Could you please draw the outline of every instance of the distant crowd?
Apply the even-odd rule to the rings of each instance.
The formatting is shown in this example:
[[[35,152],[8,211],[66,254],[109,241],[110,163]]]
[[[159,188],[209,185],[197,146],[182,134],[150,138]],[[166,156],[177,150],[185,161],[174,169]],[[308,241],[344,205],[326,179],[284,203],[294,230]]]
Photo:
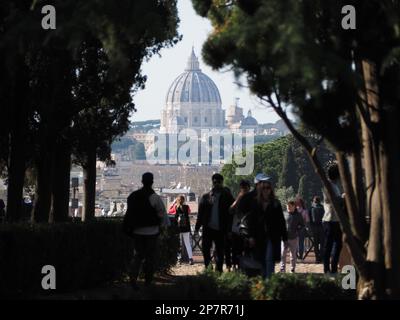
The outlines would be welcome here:
[[[191,239],[200,239],[205,268],[210,267],[214,259],[216,271],[223,272],[224,263],[227,271],[240,270],[250,275],[259,274],[268,279],[275,270],[275,263],[280,262],[280,272],[286,272],[286,258],[290,254],[290,272],[296,272],[297,259],[303,260],[312,250],[314,254],[315,263],[323,263],[325,273],[337,273],[340,253],[342,248],[342,234],[338,218],[332,205],[325,195],[323,201],[315,195],[309,209],[301,197],[289,200],[285,209],[275,195],[272,181],[267,175],[260,173],[255,176],[253,190],[249,181],[243,180],[239,184],[240,190],[235,200],[229,188],[224,186],[223,176],[217,173],[212,176],[212,186],[210,191],[200,197],[197,218],[192,235],[190,219],[190,207],[186,204],[184,195],[179,195],[166,212],[162,199],[152,189],[153,175],[147,171],[142,178],[143,187],[133,192],[128,198],[124,224],[125,233],[134,238],[135,252],[131,269],[131,280],[133,288],[138,288],[136,281],[143,263],[146,285],[153,281],[153,267],[160,228],[172,225],[168,215],[173,214],[190,264],[194,264]],[[339,175],[336,167],[331,167],[328,172],[329,180],[337,197],[343,199],[339,186]]]

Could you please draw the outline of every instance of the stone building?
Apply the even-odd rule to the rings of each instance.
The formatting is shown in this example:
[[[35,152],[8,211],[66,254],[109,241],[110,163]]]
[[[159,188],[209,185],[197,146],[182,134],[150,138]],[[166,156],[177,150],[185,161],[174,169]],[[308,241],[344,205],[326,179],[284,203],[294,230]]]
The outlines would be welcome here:
[[[172,82],[167,93],[164,107],[161,116],[161,125],[160,132],[173,133],[185,128],[190,128],[200,132],[201,129],[221,129],[225,127],[225,112],[222,108],[221,97],[218,89],[214,82],[205,74],[200,69],[198,60],[193,49],[187,63],[186,69]]]

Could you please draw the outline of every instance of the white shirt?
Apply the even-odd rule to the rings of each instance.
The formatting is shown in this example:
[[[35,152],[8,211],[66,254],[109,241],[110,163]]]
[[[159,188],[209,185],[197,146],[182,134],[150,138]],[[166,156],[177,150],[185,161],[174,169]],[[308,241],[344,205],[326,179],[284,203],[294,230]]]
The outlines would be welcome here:
[[[325,222],[338,222],[339,220],[335,211],[332,203],[329,202],[328,198],[324,191],[324,202],[323,204],[325,213],[324,214],[322,221]],[[340,190],[338,186],[336,184],[332,183],[331,184],[334,192],[337,197],[340,197]]]
[[[164,226],[168,226],[170,225],[170,221],[168,216],[163,202],[159,195],[158,196],[155,192],[149,197],[150,205],[154,208],[155,208],[159,217],[163,219],[162,221],[162,225]],[[150,226],[137,228],[133,230],[133,233],[137,235],[155,235],[159,233],[160,229],[158,225],[156,226]]]

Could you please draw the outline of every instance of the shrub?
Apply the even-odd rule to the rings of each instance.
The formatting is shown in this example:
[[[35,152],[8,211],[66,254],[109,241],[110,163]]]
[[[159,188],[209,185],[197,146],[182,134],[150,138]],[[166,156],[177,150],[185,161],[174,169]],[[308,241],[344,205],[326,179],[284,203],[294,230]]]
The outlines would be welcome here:
[[[217,287],[222,296],[226,297],[226,299],[250,299],[250,292],[251,282],[247,276],[242,273],[238,272],[229,272],[227,273],[223,273],[216,278]]]
[[[345,290],[341,288],[340,278],[332,279],[324,275],[310,274],[274,274],[269,280],[265,281],[259,279],[253,286],[251,292],[253,299],[258,300],[347,300],[355,298],[355,290]]]
[[[222,300],[226,299],[235,300],[250,299],[250,288],[251,282],[246,276],[240,273],[233,272],[227,273],[219,273],[209,269],[195,276],[184,277],[178,280],[177,287],[180,287],[179,296],[168,296],[168,298],[173,299],[200,300]]]
[[[50,225],[7,224],[0,227],[0,297],[21,297],[30,296],[44,292],[41,287],[42,275],[41,270],[44,265],[53,265],[56,270],[56,292],[64,292],[88,288],[119,278],[126,272],[133,254],[133,241],[122,233],[121,220],[114,219],[110,220],[95,221],[90,223],[66,223]],[[156,271],[166,273],[176,263],[179,244],[177,236],[168,231],[162,231],[159,254],[157,260]]]
[[[323,275],[311,274],[274,274],[268,281],[264,281],[261,277],[249,278],[245,274],[234,272],[227,272],[220,274],[209,269],[195,276],[189,276],[180,278],[176,285],[180,290],[176,290],[172,287],[159,298],[175,299],[198,300],[264,300],[347,300],[356,298],[355,290],[343,290],[340,285],[340,278],[334,280]]]

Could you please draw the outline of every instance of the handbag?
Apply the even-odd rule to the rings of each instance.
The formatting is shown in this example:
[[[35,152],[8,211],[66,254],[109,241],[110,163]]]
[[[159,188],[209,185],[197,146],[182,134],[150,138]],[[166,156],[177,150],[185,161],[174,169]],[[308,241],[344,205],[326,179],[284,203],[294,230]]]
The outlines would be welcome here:
[[[177,217],[178,226],[181,228],[186,228],[190,227],[190,222],[187,215],[187,210],[188,210],[186,206],[184,207],[183,207],[176,213]]]
[[[256,259],[255,259],[253,254],[252,253],[248,253],[243,256],[240,257],[239,262],[239,267],[243,272],[249,276],[255,276],[261,274],[262,266],[262,264]]]

